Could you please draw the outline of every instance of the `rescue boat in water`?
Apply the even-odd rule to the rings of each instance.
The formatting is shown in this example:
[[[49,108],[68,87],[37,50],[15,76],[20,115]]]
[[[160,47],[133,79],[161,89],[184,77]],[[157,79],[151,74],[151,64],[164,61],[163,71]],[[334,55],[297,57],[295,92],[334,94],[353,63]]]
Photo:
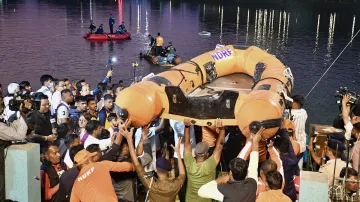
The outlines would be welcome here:
[[[83,36],[83,38],[84,38],[91,41],[97,41],[114,40],[124,40],[131,39],[131,34],[127,32],[126,34],[112,34],[108,33],[100,34],[93,34],[89,33]]]
[[[263,134],[264,139],[272,137],[277,131],[280,126],[283,113],[286,107],[288,98],[293,88],[293,77],[290,69],[288,68],[274,56],[254,46],[248,48],[244,50],[231,46],[226,46],[203,54],[185,63],[180,64],[167,71],[133,85],[121,91],[115,103],[121,108],[127,110],[133,126],[138,127],[144,126],[151,122],[154,118],[159,117],[181,121],[188,117],[194,125],[205,126],[213,126],[217,118],[221,118],[224,126],[238,126],[242,132],[246,136],[257,131],[262,126],[266,128]]]

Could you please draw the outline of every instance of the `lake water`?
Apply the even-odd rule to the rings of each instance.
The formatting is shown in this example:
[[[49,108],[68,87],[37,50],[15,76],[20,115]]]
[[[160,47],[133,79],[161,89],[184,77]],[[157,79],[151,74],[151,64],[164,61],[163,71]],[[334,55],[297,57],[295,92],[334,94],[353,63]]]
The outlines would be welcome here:
[[[110,1],[86,0],[82,1],[36,0],[0,0],[0,81],[5,87],[9,82],[26,80],[30,81],[35,91],[40,86],[39,77],[46,72],[57,78],[68,78],[72,80],[85,79],[94,87],[106,73],[105,65],[108,57],[115,56],[119,59],[114,68],[114,80],[123,80],[130,83],[133,79],[133,62],[138,62],[139,66],[136,70],[136,76],[144,76],[151,72],[157,73],[167,69],[149,65],[147,61],[139,60],[138,55],[146,50],[148,45],[147,35],[161,33],[166,43],[172,41],[182,59],[187,60],[215,48],[216,44],[233,44],[246,46],[255,45],[275,55],[287,65],[291,67],[295,78],[294,94],[307,94],[312,87],[341,51],[360,28],[359,14],[348,10],[342,11],[320,10],[304,5],[266,6],[262,3],[241,5],[230,3],[223,5],[193,1],[186,2],[170,0]],[[335,102],[334,93],[340,86],[346,86],[351,90],[360,92],[359,80],[360,70],[360,36],[358,36],[325,76],[309,97],[305,106],[308,112],[310,123],[331,123],[332,118],[339,112]],[[103,22],[105,31],[109,31],[108,18],[111,12],[117,23],[124,21],[128,30],[132,35],[132,39],[127,41],[94,43],[87,41],[81,37],[86,32],[91,18],[98,25]],[[211,37],[202,37],[197,34],[204,30],[211,32]]]

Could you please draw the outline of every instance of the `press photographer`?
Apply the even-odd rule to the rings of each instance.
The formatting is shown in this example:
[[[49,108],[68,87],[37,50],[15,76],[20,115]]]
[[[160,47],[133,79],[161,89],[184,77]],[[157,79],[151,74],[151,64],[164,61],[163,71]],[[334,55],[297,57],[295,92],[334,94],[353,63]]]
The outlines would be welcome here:
[[[348,141],[353,136],[356,140],[352,149],[349,153],[352,165],[352,166],[357,172],[359,169],[359,162],[360,142],[359,140],[360,136],[360,117],[356,115],[358,115],[355,110],[359,102],[359,99],[351,94],[347,94],[343,96],[342,101],[342,115],[346,132],[345,133],[345,137]]]
[[[10,101],[13,100],[13,99],[18,92],[19,92],[20,88],[19,89],[19,84],[15,83],[10,83],[7,88],[7,90],[8,94],[4,97],[4,102],[5,108],[3,112],[0,114],[3,114],[6,121],[10,118],[9,117],[15,113],[15,111],[10,109],[9,106]]]
[[[24,119],[25,113],[18,112],[11,116],[13,120],[10,124],[5,119],[3,114],[5,107],[1,86],[0,87],[0,201],[6,200],[5,199],[5,148],[11,144],[11,141],[18,140],[23,140],[25,139],[28,127]],[[30,103],[26,102],[19,105],[20,112],[24,108],[30,107]]]

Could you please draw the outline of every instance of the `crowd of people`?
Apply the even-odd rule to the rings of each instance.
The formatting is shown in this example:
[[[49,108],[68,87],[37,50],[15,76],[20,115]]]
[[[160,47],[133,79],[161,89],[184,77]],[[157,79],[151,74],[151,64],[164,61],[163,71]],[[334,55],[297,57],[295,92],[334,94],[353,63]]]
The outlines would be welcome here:
[[[103,24],[100,24],[97,30],[96,27],[96,26],[92,20],[90,22],[89,31],[90,29],[89,33],[94,34],[105,34],[103,27]],[[119,25],[115,32],[115,34],[127,34],[127,30],[126,29],[125,24],[123,21],[122,24]],[[111,13],[109,19],[109,24],[110,34],[114,34],[114,28],[115,20]]]
[[[42,87],[34,93],[28,81],[8,84],[7,95],[3,98],[1,89],[0,108],[4,108],[3,119],[17,124],[11,132],[0,124],[0,139],[5,134],[22,139],[20,133],[26,133],[26,141],[41,144],[41,179],[42,201],[99,202],[132,201],[171,202],[178,201],[197,202],[226,201],[263,202],[288,202],[298,200],[299,185],[297,179],[302,169],[307,146],[313,161],[322,166],[318,170],[329,177],[329,196],[332,201],[355,201],[357,187],[359,160],[359,141],[354,141],[354,146],[349,156],[353,159],[350,165],[346,168],[347,157],[344,157],[344,140],[350,140],[352,136],[357,140],[360,135],[360,118],[349,112],[348,98],[343,96],[343,116],[345,135],[334,135],[326,142],[327,146],[322,157],[313,152],[313,136],[308,144],[305,129],[307,114],[303,106],[305,101],[303,97],[298,95],[292,96],[293,104],[287,112],[289,119],[284,119],[278,132],[270,139],[264,140],[262,136],[264,128],[249,134],[244,134],[236,127],[224,127],[221,120],[217,118],[215,126],[201,127],[192,125],[188,118],[182,121],[158,119],[141,128],[132,128],[128,112],[115,104],[115,99],[122,99],[118,94],[126,87],[122,81],[112,85],[108,83],[113,71],[109,71],[101,83],[93,91],[85,80],[72,82],[68,79],[56,79],[49,75],[41,75],[40,80]],[[17,112],[13,110],[14,100],[19,96],[23,99]],[[345,177],[351,181],[344,182],[333,179]],[[266,153],[259,152],[262,147],[266,147]]]

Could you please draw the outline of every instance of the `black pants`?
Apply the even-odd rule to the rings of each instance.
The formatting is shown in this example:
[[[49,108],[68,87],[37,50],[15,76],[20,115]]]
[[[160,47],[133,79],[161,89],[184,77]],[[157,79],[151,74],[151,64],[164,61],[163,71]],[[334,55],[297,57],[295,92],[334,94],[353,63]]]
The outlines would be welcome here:
[[[180,190],[179,191],[178,195],[180,200],[180,202],[185,202],[186,195],[187,179],[188,178],[186,178],[184,183]],[[175,176],[178,177],[179,175],[179,171],[178,158],[174,158],[174,162]],[[184,160],[182,160],[183,162],[184,164]]]
[[[110,33],[113,34],[113,24],[109,24],[110,29]]]
[[[160,55],[162,50],[162,46],[156,46],[156,50],[155,48],[156,52],[155,54],[157,55],[155,56],[159,56]]]

